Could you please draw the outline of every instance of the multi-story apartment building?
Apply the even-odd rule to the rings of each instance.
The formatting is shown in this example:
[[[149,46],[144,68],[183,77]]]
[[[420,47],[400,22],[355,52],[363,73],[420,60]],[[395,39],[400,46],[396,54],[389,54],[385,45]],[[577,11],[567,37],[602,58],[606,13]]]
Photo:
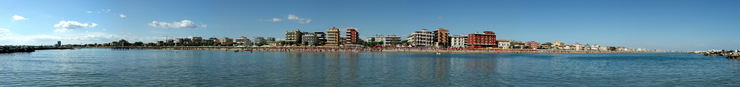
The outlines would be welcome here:
[[[286,33],[286,37],[285,39],[286,43],[292,45],[296,45],[300,43],[302,39],[301,40],[302,34],[303,33],[299,30],[290,30],[292,31],[287,31]]]
[[[467,38],[469,38],[465,35],[455,35],[451,37],[451,47],[456,48],[466,48],[467,46]]]
[[[340,36],[340,30],[338,28],[334,27],[331,28],[327,30],[327,34],[326,45],[329,46],[339,46],[340,44],[340,40],[342,40]]]
[[[441,28],[436,29],[433,33],[434,33],[434,37],[435,47],[449,47],[450,43],[449,32],[447,29]]]
[[[426,29],[422,29],[422,30],[417,31],[413,33],[409,36],[408,37],[408,42],[409,42],[411,46],[418,47],[432,47],[434,43],[433,38],[434,40],[434,34]]]
[[[357,30],[357,29],[352,28],[348,28],[346,32],[346,35],[345,44],[362,44],[360,43],[359,32]]]
[[[396,46],[400,45],[401,41],[401,37],[397,36],[392,34],[393,35],[388,35],[385,37],[384,38],[386,39],[383,39],[383,46]]]
[[[325,40],[325,34],[322,32],[303,32],[303,36],[301,37],[302,39],[301,45],[308,46],[320,46],[324,44],[324,41],[322,40]]]
[[[480,33],[468,34],[468,41],[467,47],[472,48],[490,48],[488,47],[496,48],[496,36],[494,32],[488,31],[484,31],[484,33]]]

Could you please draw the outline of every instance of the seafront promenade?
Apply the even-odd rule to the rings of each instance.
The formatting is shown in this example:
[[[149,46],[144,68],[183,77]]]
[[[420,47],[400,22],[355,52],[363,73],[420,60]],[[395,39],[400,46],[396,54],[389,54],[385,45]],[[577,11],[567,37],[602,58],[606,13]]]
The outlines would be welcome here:
[[[213,46],[170,46],[156,47],[134,46],[120,46],[118,47],[109,46],[105,47],[81,47],[84,48],[100,48],[123,49],[149,49],[172,50],[220,50],[224,51],[247,52],[251,51],[272,52],[398,52],[421,53],[630,53],[653,52],[664,52],[662,51],[604,51],[582,50],[563,50],[541,49],[511,49],[489,48],[447,48],[425,47],[343,47],[329,46],[311,47],[305,46],[283,47],[235,47]]]

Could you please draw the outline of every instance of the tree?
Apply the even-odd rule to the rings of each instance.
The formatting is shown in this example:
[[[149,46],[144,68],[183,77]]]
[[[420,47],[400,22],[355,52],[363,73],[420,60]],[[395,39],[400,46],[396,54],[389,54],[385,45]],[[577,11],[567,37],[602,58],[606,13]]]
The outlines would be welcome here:
[[[144,43],[140,41],[139,42],[135,42],[134,41],[133,46],[144,46]]]

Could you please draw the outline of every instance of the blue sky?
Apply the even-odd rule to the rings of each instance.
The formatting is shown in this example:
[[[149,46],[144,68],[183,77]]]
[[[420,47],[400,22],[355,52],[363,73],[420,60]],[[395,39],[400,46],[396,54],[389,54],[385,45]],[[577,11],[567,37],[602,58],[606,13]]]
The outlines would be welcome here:
[[[441,0],[237,0],[76,0],[0,0],[0,45],[9,45],[28,44],[32,45],[53,44],[58,40],[68,43],[101,43],[121,39],[127,39],[133,41],[147,41],[162,40],[165,36],[176,37],[201,36],[206,37],[232,37],[245,36],[250,37],[263,36],[283,38],[284,31],[294,29],[305,31],[324,31],[331,27],[347,28],[352,27],[359,29],[361,36],[365,37],[377,34],[393,34],[405,36],[416,30],[423,29],[448,28],[452,34],[465,34],[486,31],[495,31],[500,39],[546,42],[560,40],[568,43],[595,44],[641,48],[676,50],[740,49],[740,40],[737,35],[740,31],[740,1],[736,0],[492,0],[470,1]]]

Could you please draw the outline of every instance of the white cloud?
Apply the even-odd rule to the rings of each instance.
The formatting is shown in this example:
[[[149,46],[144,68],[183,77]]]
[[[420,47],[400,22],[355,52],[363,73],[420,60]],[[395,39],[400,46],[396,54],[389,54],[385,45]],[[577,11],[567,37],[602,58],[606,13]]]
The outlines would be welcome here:
[[[304,24],[311,23],[312,20],[308,18],[302,18],[297,16],[293,14],[289,14],[288,16],[288,20],[292,20],[296,21],[301,24]]]
[[[119,17],[122,18],[127,18],[127,15],[123,14],[119,14]]]
[[[90,14],[93,13],[101,14],[102,13],[109,13],[113,10],[109,9],[101,9],[97,10],[93,10],[95,11],[91,10],[86,11],[86,13]]]
[[[10,30],[5,28],[0,28],[0,38],[8,36],[10,34]]]
[[[61,33],[70,32],[73,30],[71,29],[55,29],[54,32]]]
[[[152,27],[161,28],[204,28],[208,26],[204,24],[197,24],[194,22],[190,20],[181,20],[183,21],[175,22],[168,22],[152,21],[151,23],[147,24]]]
[[[17,15],[13,15],[15,16],[12,16],[13,20],[14,21],[27,20],[28,18],[21,16]]]
[[[271,21],[274,22],[278,22],[283,21],[279,18],[272,18]]]
[[[98,25],[95,23],[82,23],[75,21],[60,21],[59,23],[54,25],[55,28],[58,28],[53,32],[58,32],[60,33],[72,31],[73,29],[90,28],[95,27]]]

